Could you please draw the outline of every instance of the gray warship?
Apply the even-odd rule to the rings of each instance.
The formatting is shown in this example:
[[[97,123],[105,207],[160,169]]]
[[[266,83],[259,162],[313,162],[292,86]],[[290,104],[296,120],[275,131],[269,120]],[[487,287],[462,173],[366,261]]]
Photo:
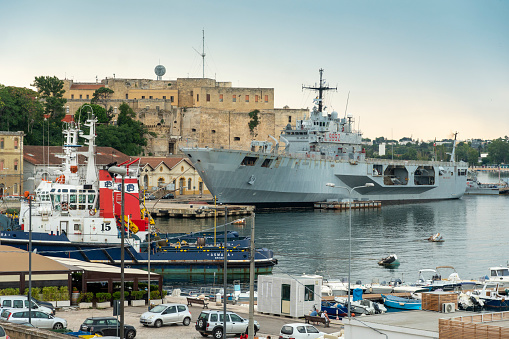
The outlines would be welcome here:
[[[297,121],[293,128],[289,123],[279,137],[279,141],[271,135],[271,141],[252,141],[250,151],[240,150],[189,147],[181,149],[199,172],[205,184],[219,203],[251,204],[266,207],[311,205],[315,202],[347,199],[362,200],[374,200],[397,203],[452,199],[459,199],[465,194],[468,164],[454,161],[455,139],[449,162],[437,161],[387,160],[389,159],[367,158],[362,143],[362,136],[359,131],[355,131],[353,117],[349,114],[343,118],[339,117],[337,112],[325,113],[323,107],[323,92],[333,89],[327,86],[322,78],[323,69],[320,69],[320,83],[312,87],[304,87],[318,92],[318,97],[314,101],[315,105],[307,118]]]

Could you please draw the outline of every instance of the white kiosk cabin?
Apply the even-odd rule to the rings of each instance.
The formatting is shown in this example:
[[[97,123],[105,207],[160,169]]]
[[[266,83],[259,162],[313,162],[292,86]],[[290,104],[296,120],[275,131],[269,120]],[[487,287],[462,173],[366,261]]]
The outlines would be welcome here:
[[[300,277],[278,276],[264,276],[260,275],[258,278],[258,291],[257,306],[259,312],[293,317],[298,318],[308,314],[315,307],[320,311],[321,303],[321,291],[323,278],[320,276],[304,276]]]

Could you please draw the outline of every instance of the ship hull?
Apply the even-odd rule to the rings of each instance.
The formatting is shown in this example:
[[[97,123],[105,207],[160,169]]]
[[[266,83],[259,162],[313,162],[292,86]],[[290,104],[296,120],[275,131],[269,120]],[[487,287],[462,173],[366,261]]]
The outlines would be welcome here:
[[[151,272],[163,274],[163,280],[169,282],[183,281],[204,282],[211,282],[224,274],[224,254],[223,250],[210,247],[195,248],[191,247],[182,247],[177,249],[151,253],[150,259]],[[82,261],[109,264],[117,266],[121,266],[121,250],[119,245],[100,243],[77,243],[69,241],[65,235],[52,235],[33,232],[32,237],[32,248],[36,253],[52,257],[59,257],[76,259]],[[228,278],[248,281],[250,264],[249,253],[246,248],[229,250],[227,264]],[[149,258],[147,252],[137,252],[131,245],[126,245],[124,256],[124,267],[129,268],[136,268],[148,271]],[[29,250],[29,233],[22,231],[1,231],[1,244],[11,246],[25,250]],[[272,251],[267,249],[257,249],[255,257],[255,274],[267,274],[272,272],[272,268],[277,262],[273,257]]]
[[[227,203],[284,206],[301,205],[310,205],[314,202],[349,198],[350,188],[372,183],[373,187],[358,188],[350,193],[354,199],[388,202],[415,202],[419,201],[453,199],[461,198],[465,192],[466,184],[466,164],[453,162],[393,161],[382,159],[369,159],[354,162],[311,158],[255,152],[200,148],[186,148],[182,150],[190,159],[210,191],[222,203]],[[420,168],[428,168],[433,174],[427,184],[418,183],[419,179],[415,173]],[[393,169],[393,173],[405,173],[397,185],[387,179],[398,180],[398,176],[383,175],[387,168]],[[251,159],[254,165],[245,165],[245,158]],[[334,183],[336,188],[327,187],[327,183]],[[375,175],[375,168],[384,169]],[[342,187],[347,189],[337,189]]]

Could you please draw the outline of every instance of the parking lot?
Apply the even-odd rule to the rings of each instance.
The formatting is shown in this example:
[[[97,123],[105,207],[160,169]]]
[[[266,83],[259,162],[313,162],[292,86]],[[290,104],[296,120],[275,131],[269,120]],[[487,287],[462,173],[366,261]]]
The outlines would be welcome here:
[[[147,311],[147,307],[129,307],[125,308],[124,312],[125,318],[125,323],[136,327],[137,333],[136,338],[145,339],[154,339],[163,338],[167,339],[202,338],[199,332],[196,331],[195,324],[197,318],[202,310],[202,306],[193,306],[189,307],[193,320],[190,326],[176,325],[167,325],[160,328],[146,327],[142,326],[139,321],[141,314]],[[74,331],[78,331],[84,320],[88,317],[113,316],[113,308],[101,309],[86,309],[70,308],[65,310],[59,310],[56,315],[67,320],[68,324],[68,328]],[[256,334],[260,338],[265,338],[270,335],[271,339],[278,338],[280,329],[284,324],[296,322],[303,322],[303,320],[295,319],[284,317],[261,314],[255,312],[255,318],[260,324],[261,330]],[[320,331],[328,333],[340,332],[342,326],[339,321],[332,321],[330,327],[326,328],[321,325],[316,326]],[[244,318],[248,318],[248,306],[228,305],[228,311],[236,312]],[[166,302],[173,302],[186,304],[186,299],[181,297],[168,297]],[[222,306],[216,306],[214,302],[209,302],[209,309],[222,309]],[[231,339],[235,336],[227,336]]]

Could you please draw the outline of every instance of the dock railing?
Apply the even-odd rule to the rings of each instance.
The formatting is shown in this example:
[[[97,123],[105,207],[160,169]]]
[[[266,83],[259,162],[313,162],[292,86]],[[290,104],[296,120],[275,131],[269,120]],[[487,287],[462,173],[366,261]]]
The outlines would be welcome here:
[[[474,314],[476,315],[463,316],[447,319],[439,319],[439,338],[442,339],[465,338],[485,338],[496,339],[509,338],[509,328],[501,326],[497,326],[495,322],[505,321],[509,320],[509,312],[496,312],[497,313]]]

